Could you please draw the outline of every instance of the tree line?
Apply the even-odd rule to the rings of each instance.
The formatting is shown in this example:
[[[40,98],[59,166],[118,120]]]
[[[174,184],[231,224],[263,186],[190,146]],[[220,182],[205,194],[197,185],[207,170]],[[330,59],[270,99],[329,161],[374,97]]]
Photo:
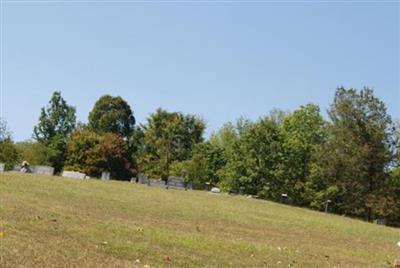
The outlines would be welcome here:
[[[105,95],[98,100],[89,114],[87,125],[76,121],[75,108],[67,103],[58,91],[54,93],[47,106],[42,108],[38,122],[33,131],[33,140],[14,143],[4,121],[0,125],[0,162],[6,163],[8,169],[23,159],[34,165],[52,165],[58,173],[64,170],[81,171],[93,177],[99,177],[103,171],[109,171],[113,179],[126,180],[144,173],[151,177],[165,180],[172,175],[179,176],[184,175],[187,181],[191,181],[195,188],[203,189],[205,182],[217,186],[226,192],[235,193],[241,192],[264,199],[279,201],[283,193],[287,195],[290,204],[323,211],[328,201],[330,212],[360,218],[370,221],[377,218],[384,218],[392,225],[400,225],[400,176],[399,157],[400,123],[392,121],[384,103],[375,96],[373,90],[366,88],[361,90],[338,88],[328,112],[328,120],[324,119],[318,105],[307,104],[291,112],[276,109],[255,121],[242,118],[225,124],[208,138],[204,139],[205,121],[197,116],[158,109],[148,117],[145,123],[137,125],[132,108],[123,98]]]

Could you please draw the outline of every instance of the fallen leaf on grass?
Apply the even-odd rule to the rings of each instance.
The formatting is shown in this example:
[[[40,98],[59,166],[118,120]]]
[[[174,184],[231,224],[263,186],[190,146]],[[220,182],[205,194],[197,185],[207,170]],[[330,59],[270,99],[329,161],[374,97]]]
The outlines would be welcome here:
[[[168,256],[167,256],[163,258],[165,259],[163,260],[167,261],[171,261],[171,258]]]

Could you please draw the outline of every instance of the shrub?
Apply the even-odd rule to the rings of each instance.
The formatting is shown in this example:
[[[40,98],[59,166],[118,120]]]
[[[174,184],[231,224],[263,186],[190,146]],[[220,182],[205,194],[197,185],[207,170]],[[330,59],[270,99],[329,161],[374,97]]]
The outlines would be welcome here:
[[[117,179],[129,179],[132,175],[132,167],[133,167],[126,141],[118,135],[113,133],[99,134],[86,130],[75,132],[68,141],[67,148],[67,161],[64,169],[70,169],[82,172],[94,177],[99,177],[103,171],[107,171],[111,173],[111,177]]]
[[[0,141],[0,162],[5,164],[5,169],[7,170],[11,170],[15,164],[17,164],[20,160],[20,156],[16,147],[12,140],[10,138],[6,138],[6,139]]]

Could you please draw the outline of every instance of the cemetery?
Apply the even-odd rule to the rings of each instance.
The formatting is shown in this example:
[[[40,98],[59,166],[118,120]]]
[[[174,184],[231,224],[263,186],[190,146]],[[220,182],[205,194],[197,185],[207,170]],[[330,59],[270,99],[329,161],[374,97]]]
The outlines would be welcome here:
[[[400,267],[400,187],[399,42],[400,0],[389,0],[379,5],[367,1],[321,0],[328,5],[311,0],[288,1],[260,0],[249,1],[233,0],[121,0],[117,1],[57,0],[0,0],[0,268],[29,267],[118,267],[125,268],[248,267],[307,268]]]
[[[56,176],[15,172],[4,172],[0,177],[0,194],[2,207],[0,233],[2,264],[6,267],[16,267],[20,265],[27,267],[39,266],[44,268],[48,263],[62,267],[67,260],[69,267],[80,267],[84,258],[86,267],[141,267],[200,267],[211,260],[214,267],[264,267],[266,262],[281,267],[332,267],[339,264],[343,267],[385,267],[400,255],[400,248],[395,245],[400,239],[398,229],[381,226],[352,219],[255,199],[223,194],[208,194],[204,191],[185,191],[160,189],[160,185],[150,187],[145,183],[132,183],[118,181],[86,180],[82,183],[77,179],[62,179]],[[30,244],[35,246],[29,250],[25,250]],[[174,188],[178,184],[174,177]],[[334,227],[335,236],[330,235]]]

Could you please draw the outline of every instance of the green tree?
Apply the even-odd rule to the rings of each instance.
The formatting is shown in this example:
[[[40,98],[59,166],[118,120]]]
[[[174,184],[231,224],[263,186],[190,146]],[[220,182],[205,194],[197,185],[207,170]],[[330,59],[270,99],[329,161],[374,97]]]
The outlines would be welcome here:
[[[12,140],[11,134],[8,128],[6,121],[1,118],[0,119],[0,163],[4,163],[5,165],[5,169],[8,170],[12,169],[14,165],[18,163],[19,160],[20,162],[20,155],[13,141]]]
[[[50,157],[52,152],[50,150],[44,143],[35,141],[25,141],[23,142],[19,142],[15,144],[18,151],[20,155],[21,160],[27,161],[32,165],[50,165]]]
[[[50,151],[49,162],[54,167],[56,172],[61,171],[65,160],[65,147],[66,141],[76,125],[76,109],[72,106],[68,105],[66,101],[61,97],[61,92],[57,91],[53,93],[53,94],[48,106],[42,108],[38,123],[34,128],[34,138],[48,147]]]
[[[384,103],[374,96],[373,91],[366,88],[360,91],[352,89],[337,88],[334,101],[329,112],[331,123],[327,126],[328,134],[328,139],[316,152],[314,157],[315,162],[312,168],[310,179],[316,193],[312,204],[317,207],[322,207],[326,199],[333,200],[332,208],[334,212],[355,216],[364,217],[369,221],[375,216],[382,216],[382,199],[384,192],[388,187],[388,174],[387,170],[394,157],[393,127],[391,118],[387,113]]]
[[[191,158],[186,164],[186,170],[188,175],[188,179],[193,182],[194,186],[197,188],[202,188],[206,182],[208,182],[214,185],[218,184],[220,180],[218,173],[226,164],[226,160],[225,158],[224,151],[220,146],[216,146],[209,142],[205,142],[194,145],[191,154]]]
[[[11,136],[0,141],[0,163],[4,163],[5,165],[5,169],[8,170],[12,169],[14,165],[18,163],[20,160],[20,156],[17,149],[15,145],[11,139]]]
[[[143,136],[144,147],[140,154],[140,166],[142,171],[146,172],[151,176],[166,179],[170,174],[170,166],[175,161],[184,161],[189,159],[192,146],[203,141],[202,137],[205,127],[204,121],[192,115],[186,115],[176,112],[169,112],[159,109],[149,117],[147,123],[143,128],[144,138]]]
[[[223,129],[222,133],[231,140],[231,144],[225,148],[227,164],[217,173],[222,177],[221,186],[225,189],[230,191],[239,189],[239,187],[245,187],[245,193],[276,200],[278,200],[283,186],[278,180],[279,177],[277,172],[281,159],[282,144],[278,123],[270,117],[264,117],[254,123],[246,123],[245,127],[239,128],[235,131],[228,125]]]
[[[96,102],[94,107],[89,115],[89,119],[88,128],[92,131],[99,133],[115,133],[120,135],[124,138],[128,138],[132,133],[134,129],[135,122],[135,118],[132,111],[130,106],[123,98],[119,97],[115,97],[108,95],[104,95]]]
[[[0,117],[0,141],[1,141],[11,138],[11,134],[8,128],[7,123],[5,120]]]
[[[133,167],[126,141],[119,135],[112,133],[98,134],[94,132],[86,130],[81,130],[74,133],[68,141],[67,148],[68,156],[66,162],[66,169],[70,169],[83,172],[94,177],[99,177],[103,171],[107,171],[111,173],[111,177],[115,179],[130,179],[132,175],[132,171]]]
[[[312,156],[315,151],[317,146],[323,143],[326,139],[325,121],[321,115],[319,107],[313,104],[309,104],[305,106],[302,106],[297,110],[286,116],[282,123],[281,129],[283,153],[282,162],[280,166],[280,170],[281,179],[284,184],[284,192],[287,193],[292,203],[298,205],[307,205],[310,193],[307,187],[312,160]]]

